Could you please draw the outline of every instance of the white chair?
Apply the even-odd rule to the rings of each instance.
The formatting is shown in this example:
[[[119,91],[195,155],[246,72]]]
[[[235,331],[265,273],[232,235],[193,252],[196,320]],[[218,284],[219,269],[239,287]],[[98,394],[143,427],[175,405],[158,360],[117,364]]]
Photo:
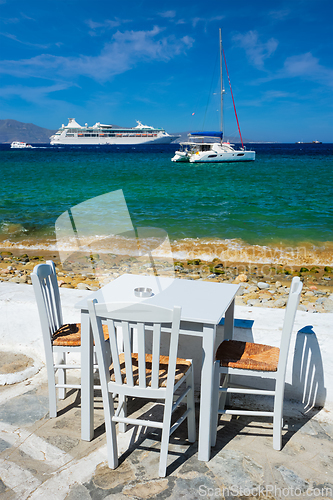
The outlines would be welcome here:
[[[55,267],[53,261],[47,261],[46,264],[40,264],[36,266],[31,274],[32,281],[38,309],[42,332],[45,354],[48,381],[49,403],[49,417],[57,417],[57,406],[56,391],[58,388],[59,399],[65,399],[67,388],[81,389],[81,384],[70,384],[66,382],[66,369],[78,369],[82,367],[75,365],[70,365],[66,364],[66,353],[73,352],[81,352],[81,324],[64,324],[62,314],[61,303]],[[58,360],[54,363],[54,353],[57,354]],[[58,377],[58,381],[56,384],[56,371]]]
[[[118,467],[118,456],[115,423],[138,425],[158,428],[162,429],[159,470],[159,477],[165,477],[166,472],[169,437],[186,418],[187,420],[189,442],[196,440],[193,373],[191,360],[177,358],[178,343],[181,308],[175,307],[171,310],[143,303],[131,304],[103,304],[90,300],[88,305],[96,350],[103,400],[107,441],[108,464],[111,469]],[[127,396],[135,398],[155,399],[164,401],[163,422],[158,421],[128,418],[123,410],[123,403]],[[160,356],[161,323],[170,333],[169,356]],[[107,323],[113,364],[103,346],[102,321]],[[186,397],[187,409],[171,427],[171,417],[173,412]],[[119,352],[116,330],[118,326],[122,326],[123,346],[124,353]],[[112,394],[119,394],[119,405],[115,414]],[[136,334],[137,353],[133,352],[133,345],[132,333],[134,328]],[[174,401],[174,393],[184,383],[186,384]],[[145,335],[149,331],[152,337]]]
[[[268,416],[273,417],[273,446],[274,450],[280,450],[282,446],[283,405],[286,369],[291,335],[302,288],[302,284],[299,277],[294,277],[291,284],[284,320],[280,344],[280,348],[260,344],[244,342],[233,340],[224,340],[217,349],[216,355],[214,383],[214,402],[212,412],[211,437],[211,445],[215,446],[216,442],[218,414],[261,416]],[[251,410],[225,409],[226,398],[228,393],[240,394],[269,395],[274,397],[274,411],[257,411]],[[263,389],[245,388],[236,385],[237,376],[248,377],[260,377],[264,379],[270,379],[274,381],[274,389],[270,390]],[[222,385],[220,386],[220,374],[225,375]]]

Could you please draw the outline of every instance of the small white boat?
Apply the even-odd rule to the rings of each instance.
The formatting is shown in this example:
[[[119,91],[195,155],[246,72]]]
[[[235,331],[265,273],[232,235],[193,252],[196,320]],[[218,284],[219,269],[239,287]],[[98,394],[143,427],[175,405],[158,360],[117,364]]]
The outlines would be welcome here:
[[[11,144],[11,148],[17,149],[21,149],[32,148],[34,147],[29,144],[25,143],[26,142],[13,141]]]
[[[227,67],[226,68],[236,118],[242,147],[235,150],[234,145],[227,142],[223,142],[223,97],[222,60],[222,52],[224,54],[222,46],[221,28],[219,31],[220,57],[220,76],[221,88],[220,92],[221,96],[221,120],[219,132],[208,132],[192,133],[188,134],[190,139],[189,141],[180,143],[180,147],[171,160],[175,162],[204,163],[238,162],[255,161],[255,151],[247,151],[243,143],[237,115]],[[219,138],[219,142],[215,141],[208,142],[208,137]],[[226,61],[224,58],[226,66]]]

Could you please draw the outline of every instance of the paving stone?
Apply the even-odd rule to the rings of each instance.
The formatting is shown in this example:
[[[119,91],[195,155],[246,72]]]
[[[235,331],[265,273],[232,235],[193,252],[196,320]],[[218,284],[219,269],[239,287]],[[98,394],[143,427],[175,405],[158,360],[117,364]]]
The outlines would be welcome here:
[[[263,476],[263,468],[249,457],[238,451],[226,450],[219,453],[207,463],[208,468],[212,471],[214,475],[220,478],[220,479],[227,488],[234,488],[253,489],[262,484]]]
[[[12,424],[24,425],[33,423],[45,417],[48,413],[49,407],[48,396],[37,395],[36,391],[31,391],[18,398],[12,399],[5,404],[0,406],[0,421]]]
[[[302,478],[300,477],[293,471],[284,466],[279,466],[275,468],[281,473],[281,474],[287,486],[295,490],[297,489],[301,492],[306,492],[309,486],[309,483]]]
[[[70,491],[66,497],[66,500],[91,500],[91,497],[89,491],[82,485],[74,485],[70,490]]]
[[[11,446],[11,444],[6,441],[2,439],[0,439],[0,453],[6,449],[10,448]]]

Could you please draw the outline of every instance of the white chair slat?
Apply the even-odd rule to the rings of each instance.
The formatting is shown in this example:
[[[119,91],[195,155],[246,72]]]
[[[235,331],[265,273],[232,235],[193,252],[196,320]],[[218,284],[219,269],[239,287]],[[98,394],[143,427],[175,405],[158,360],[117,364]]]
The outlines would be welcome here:
[[[134,383],[133,378],[133,373],[131,345],[131,330],[127,321],[122,321],[123,336],[124,346],[125,363],[126,377],[126,381],[127,385],[133,387]]]
[[[140,323],[137,324],[138,346],[138,353],[139,375],[139,387],[145,388],[146,386],[146,361],[145,338],[145,331],[144,324],[140,322]]]
[[[153,389],[157,389],[159,385],[159,374],[160,352],[161,330],[161,325],[155,323],[153,327],[153,333],[152,356],[152,375],[151,386]]]
[[[119,355],[118,344],[117,339],[116,328],[112,320],[108,319],[107,322],[108,329],[111,354],[114,373],[116,383],[121,385],[122,383],[121,369],[119,359]]]

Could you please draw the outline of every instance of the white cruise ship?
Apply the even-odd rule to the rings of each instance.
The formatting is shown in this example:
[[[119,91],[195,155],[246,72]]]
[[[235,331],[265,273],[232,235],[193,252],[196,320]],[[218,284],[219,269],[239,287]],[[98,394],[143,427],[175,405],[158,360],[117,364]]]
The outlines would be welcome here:
[[[150,144],[168,144],[178,137],[178,135],[170,135],[162,129],[144,125],[137,120],[137,126],[132,128],[122,128],[111,125],[105,125],[98,122],[90,128],[86,123],[84,127],[79,125],[74,118],[69,118],[69,122],[67,126],[63,125],[55,134],[50,137],[50,145],[131,145]]]

